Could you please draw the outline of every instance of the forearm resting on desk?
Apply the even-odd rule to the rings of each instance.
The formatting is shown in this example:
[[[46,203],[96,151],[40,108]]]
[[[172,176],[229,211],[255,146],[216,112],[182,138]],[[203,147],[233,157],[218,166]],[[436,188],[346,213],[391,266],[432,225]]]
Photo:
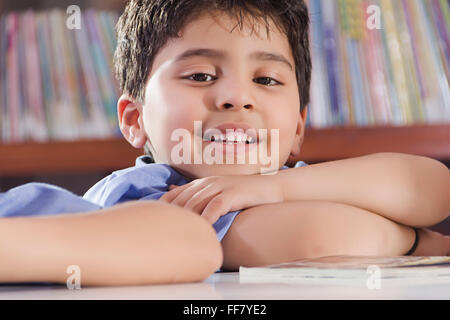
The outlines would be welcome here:
[[[222,256],[220,245],[211,226],[199,216],[184,209],[158,202],[131,202],[95,212],[54,216],[25,218],[20,217],[0,219],[0,282],[50,282],[65,283],[70,274],[66,273],[67,267],[71,265],[79,265],[81,276],[81,285],[135,285],[159,283],[202,281],[221,266]]]
[[[224,253],[224,268],[228,270],[235,270],[241,266],[258,266],[315,257],[335,255],[392,256],[404,255],[414,243],[415,235],[412,229],[360,208],[338,203],[322,201],[293,201],[281,203],[262,205],[247,209],[240,213],[236,218],[222,242]]]
[[[274,177],[281,186],[285,201],[304,200],[317,200],[339,202],[364,209],[405,225],[420,227],[426,227],[434,225],[444,220],[450,213],[450,173],[447,167],[438,161],[430,158],[398,153],[377,153],[365,156],[310,165],[306,167],[288,169],[279,171]]]

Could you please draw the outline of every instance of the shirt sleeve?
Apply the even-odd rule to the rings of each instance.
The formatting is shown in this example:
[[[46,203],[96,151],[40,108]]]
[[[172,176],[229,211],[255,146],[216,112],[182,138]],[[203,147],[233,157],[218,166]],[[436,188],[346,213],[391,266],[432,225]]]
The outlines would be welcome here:
[[[177,174],[168,166],[155,164],[142,167],[135,167],[117,171],[100,181],[87,191],[83,198],[104,207],[109,207],[119,203],[135,200],[158,200],[162,195],[168,191],[168,185],[171,184],[181,185],[186,183],[187,181]]]
[[[0,217],[32,216],[51,215],[70,213],[87,212],[101,209],[101,206],[91,202],[69,191],[53,185],[42,183],[28,183],[10,190],[4,193],[0,193]]]
[[[293,168],[303,167],[304,166],[308,166],[308,164],[302,161],[298,161],[298,163],[297,161]]]

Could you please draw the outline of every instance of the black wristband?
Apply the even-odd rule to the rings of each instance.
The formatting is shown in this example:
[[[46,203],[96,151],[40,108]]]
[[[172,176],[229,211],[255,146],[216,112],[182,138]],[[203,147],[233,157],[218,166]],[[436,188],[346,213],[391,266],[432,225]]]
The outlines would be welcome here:
[[[419,241],[419,234],[417,229],[415,228],[412,229],[415,231],[415,239],[414,243],[412,247],[405,255],[405,256],[409,256],[413,254],[415,251],[418,245]]]

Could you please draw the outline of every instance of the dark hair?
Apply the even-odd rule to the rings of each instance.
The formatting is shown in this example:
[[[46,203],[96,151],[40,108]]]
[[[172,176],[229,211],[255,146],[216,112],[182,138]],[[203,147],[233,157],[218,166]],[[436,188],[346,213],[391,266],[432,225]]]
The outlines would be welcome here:
[[[155,57],[160,49],[166,44],[169,39],[179,37],[179,33],[185,26],[203,13],[217,11],[226,13],[231,17],[236,18],[242,31],[245,17],[249,16],[258,22],[264,22],[269,37],[269,24],[268,17],[287,36],[295,62],[296,75],[300,99],[300,112],[309,104],[309,93],[312,67],[309,46],[309,23],[308,8],[303,0],[130,0],[126,7],[117,24],[117,45],[114,57],[114,69],[121,90],[132,98],[144,102],[145,85]],[[150,151],[146,149],[146,154]]]

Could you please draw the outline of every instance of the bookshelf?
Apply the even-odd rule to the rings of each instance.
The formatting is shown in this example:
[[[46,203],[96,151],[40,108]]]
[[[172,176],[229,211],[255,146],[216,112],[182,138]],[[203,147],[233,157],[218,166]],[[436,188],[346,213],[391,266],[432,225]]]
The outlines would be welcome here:
[[[348,128],[307,129],[301,155],[298,159],[310,164],[333,160],[342,159],[380,152],[398,152],[426,156],[450,163],[450,131],[448,125],[435,125],[431,126],[421,125],[419,126],[398,127]],[[31,143],[4,145],[0,147],[0,171],[2,176],[9,176],[32,175],[38,173],[57,174],[55,173],[112,171],[128,167],[133,165],[136,157],[143,154],[142,150],[132,148],[124,139],[112,138],[111,139],[45,143],[41,144]]]
[[[314,163],[360,156],[367,154],[382,152],[396,152],[430,157],[445,162],[450,162],[450,127],[447,123],[440,125],[419,125],[396,127],[391,126],[365,127],[361,128],[355,127],[316,129],[307,130],[305,133],[305,138],[300,159],[308,163]]]
[[[312,126],[306,130],[302,153],[299,159],[308,163],[314,163],[352,157],[379,152],[399,152],[427,156],[450,164],[450,123],[421,125],[414,124],[411,118],[417,108],[412,98],[416,92],[412,88],[421,84],[420,80],[425,83],[437,84],[434,89],[443,90],[435,78],[421,79],[418,70],[423,67],[419,62],[424,60],[424,66],[431,66],[442,73],[439,79],[448,78],[448,70],[443,49],[435,51],[436,56],[432,56],[419,48],[402,48],[400,55],[405,59],[400,62],[404,69],[395,69],[395,74],[404,74],[412,64],[412,53],[417,55],[419,63],[406,78],[393,77],[386,70],[382,69],[387,85],[384,94],[392,98],[389,94],[397,87],[404,88],[408,93],[409,102],[402,105],[410,108],[405,119],[398,120],[399,113],[392,112],[391,116],[396,122],[395,126],[387,124],[385,114],[389,115],[389,108],[394,108],[395,103],[372,92],[371,81],[379,81],[363,74],[374,74],[368,64],[361,59],[370,47],[375,49],[379,34],[369,33],[369,46],[361,41],[362,36],[357,30],[362,30],[357,19],[346,21],[346,28],[328,28],[340,19],[330,14],[331,7],[324,6],[324,0],[307,0],[312,18],[312,51],[315,61],[311,95],[312,99],[310,118]],[[112,136],[104,138],[81,138],[70,142],[54,141],[41,143],[25,141],[0,144],[0,177],[9,177],[32,176],[36,174],[52,174],[86,172],[107,172],[132,166],[136,157],[142,154],[142,150],[133,149],[124,139]],[[12,2],[0,2],[0,15],[12,10],[24,10],[30,8],[37,10],[57,7],[63,9],[73,2],[69,0],[51,0],[33,1],[20,0]],[[85,0],[76,2],[84,10],[90,8],[120,12],[127,0]],[[331,66],[356,72],[347,64],[358,60],[363,68],[361,74],[330,72],[328,56],[334,56],[337,63]],[[434,91],[430,88],[421,88],[425,91],[436,92],[437,100],[424,102],[422,107],[439,108],[441,104],[450,102],[441,100],[442,92]],[[427,43],[427,34],[416,41],[420,47],[441,43],[440,41]],[[355,14],[348,5],[357,4],[358,0],[347,0],[346,18]],[[329,48],[318,44],[323,43],[339,43],[338,52],[332,52]],[[374,66],[382,66],[382,59],[372,54]],[[368,112],[376,107],[378,102],[383,102],[384,109],[377,108],[378,115]],[[362,85],[359,95],[352,95],[355,83]],[[322,16],[324,29],[317,30],[318,18]],[[404,23],[398,32],[404,34],[408,26]],[[327,30],[344,30],[339,34],[326,33]],[[395,28],[392,18],[389,25],[389,33]],[[385,46],[385,53],[392,53],[393,47]],[[388,0],[373,0],[374,3],[385,4]],[[423,25],[425,20],[420,17],[417,26]],[[320,40],[316,37],[326,34],[328,38]],[[430,115],[434,123],[439,115]],[[443,68],[433,63],[437,58]],[[413,119],[424,124],[426,119]],[[434,72],[429,72],[426,77],[433,77]],[[333,1],[333,6],[343,1]],[[435,6],[424,9],[436,10]],[[441,6],[446,1],[437,1]],[[438,31],[435,36],[443,36]],[[323,93],[316,88],[324,88]],[[332,123],[336,118],[340,123]],[[401,125],[402,120],[406,120],[405,125]],[[342,105],[337,102],[348,101]],[[448,119],[450,115],[446,114],[444,118]],[[430,15],[436,12],[430,10]],[[450,21],[443,21],[448,25]],[[352,46],[346,47],[346,43]]]
[[[31,143],[4,145],[0,147],[0,171],[2,176],[32,176],[36,174],[53,174],[85,172],[106,172],[125,168],[133,165],[136,157],[143,154],[142,150],[132,148],[124,139],[114,138],[108,139],[98,139],[80,140],[69,142]]]
[[[82,9],[91,8],[105,10],[113,10],[118,11],[123,10],[128,0],[79,0],[75,1],[71,0],[16,0],[14,1],[4,1],[0,2],[0,13],[12,11],[19,11],[26,10],[30,8],[34,10],[44,10],[54,8],[66,8],[71,5],[78,5]]]

